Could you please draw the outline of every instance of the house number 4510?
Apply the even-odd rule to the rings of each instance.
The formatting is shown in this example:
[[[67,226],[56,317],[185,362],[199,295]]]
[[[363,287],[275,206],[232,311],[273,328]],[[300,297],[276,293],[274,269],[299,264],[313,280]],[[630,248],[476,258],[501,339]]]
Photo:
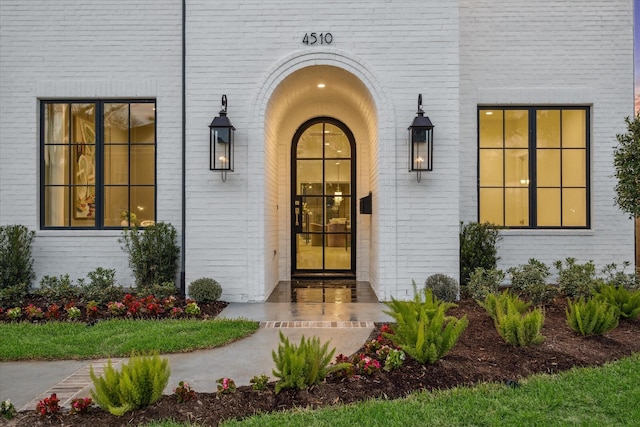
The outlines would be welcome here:
[[[326,33],[318,33],[313,32],[309,33],[305,33],[302,43],[308,45],[324,44],[328,45],[332,43],[333,39],[332,34],[328,32]]]

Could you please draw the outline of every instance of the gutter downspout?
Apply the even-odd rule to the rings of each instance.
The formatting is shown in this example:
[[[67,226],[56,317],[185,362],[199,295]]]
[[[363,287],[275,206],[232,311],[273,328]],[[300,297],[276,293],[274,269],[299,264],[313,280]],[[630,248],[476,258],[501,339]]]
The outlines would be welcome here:
[[[181,259],[180,282],[180,295],[186,297],[186,286],[185,263],[186,257],[185,253],[186,249],[186,0],[182,0],[182,200],[181,213],[182,217],[181,232]]]

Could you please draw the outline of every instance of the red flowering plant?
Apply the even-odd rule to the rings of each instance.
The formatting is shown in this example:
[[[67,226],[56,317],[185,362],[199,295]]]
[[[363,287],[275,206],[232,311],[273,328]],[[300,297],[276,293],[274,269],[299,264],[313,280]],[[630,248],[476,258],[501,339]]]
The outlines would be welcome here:
[[[121,302],[110,302],[107,304],[107,308],[111,314],[115,316],[119,316],[123,315],[126,311],[127,309],[126,305]]]
[[[381,365],[379,361],[371,357],[360,354],[360,359],[356,366],[358,372],[362,374],[371,375],[380,371]]]
[[[91,398],[87,397],[85,398],[76,398],[71,401],[71,407],[70,414],[86,414],[93,403]]]
[[[341,364],[345,364],[344,368],[335,372],[338,377],[351,378],[357,378],[356,373],[356,369],[355,365],[352,360],[348,357],[341,353],[335,359],[335,365]]]
[[[162,303],[165,310],[170,310],[174,308],[175,307],[176,297],[172,295],[163,300]]]
[[[372,340],[366,343],[365,344],[364,349],[365,353],[370,354],[375,354],[382,346],[379,340]]]
[[[177,403],[181,403],[186,402],[190,400],[195,399],[196,395],[195,391],[191,389],[188,383],[184,382],[185,381],[180,381],[178,386],[174,390],[174,394],[177,399]]]
[[[164,312],[164,311],[163,307],[159,304],[154,302],[155,303],[147,303],[145,309],[146,313],[152,316],[156,316]]]
[[[41,308],[37,307],[32,304],[29,304],[24,310],[26,315],[29,320],[33,320],[40,319],[44,316],[44,314]]]
[[[124,305],[128,305],[136,301],[137,301],[136,297],[131,294],[126,294],[124,297],[122,303],[123,301]]]
[[[54,392],[50,397],[39,401],[36,407],[36,411],[42,416],[53,416],[60,412],[59,400]]]
[[[221,378],[217,380],[218,386],[217,394],[232,394],[236,392],[236,387],[235,383],[232,379],[226,378]]]
[[[139,314],[139,311],[143,304],[143,303],[130,294],[126,294],[123,302],[126,308],[126,315],[129,317],[133,317]]]
[[[387,345],[391,346],[393,345],[392,341],[389,337],[395,335],[395,333],[393,329],[388,325],[390,324],[384,324],[381,328],[377,340],[382,346]]]
[[[98,309],[99,305],[96,301],[92,300],[86,303],[86,313],[87,317],[91,318],[95,318],[96,317],[98,313]]]
[[[61,307],[57,304],[53,304],[49,305],[45,314],[45,317],[50,320],[57,320],[60,318],[61,314]]]
[[[158,300],[152,295],[140,299],[141,309],[142,312],[150,316],[156,316],[164,312],[163,306],[159,304]]]
[[[182,316],[184,312],[184,311],[182,308],[178,307],[173,307],[169,312],[170,317],[173,318],[177,318]]]
[[[385,324],[381,327],[380,334],[382,336],[384,336],[386,334],[394,335],[395,334],[393,330],[389,325],[390,324]]]

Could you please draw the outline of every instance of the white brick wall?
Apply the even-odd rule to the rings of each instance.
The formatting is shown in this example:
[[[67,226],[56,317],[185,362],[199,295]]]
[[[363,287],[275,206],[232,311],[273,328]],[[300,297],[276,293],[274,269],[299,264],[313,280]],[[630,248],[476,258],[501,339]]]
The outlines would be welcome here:
[[[611,156],[616,134],[624,130],[623,118],[632,113],[632,1],[590,2],[540,0],[529,5],[519,0],[441,2],[433,0],[339,1],[309,2],[273,0],[224,2],[187,1],[187,38],[186,145],[187,154],[186,281],[212,276],[223,285],[223,298],[230,301],[261,301],[279,280],[288,279],[291,269],[290,226],[290,146],[293,133],[307,118],[329,114],[346,123],[356,135],[358,168],[357,199],[373,192],[373,215],[358,215],[358,279],[368,279],[381,299],[410,297],[412,280],[422,283],[431,273],[458,275],[458,220],[476,220],[476,109],[478,104],[592,105],[592,229],[584,231],[508,231],[500,248],[505,267],[535,257],[545,261],[571,256],[601,263],[633,259],[632,224],[613,206]],[[0,0],[0,224],[20,223],[38,229],[38,98],[148,97],[157,99],[158,128],[157,175],[158,219],[181,227],[181,3],[167,0],[88,2],[65,0],[59,2]],[[75,279],[98,266],[116,268],[121,282],[131,282],[127,259],[118,242],[119,232],[85,231],[38,231],[34,249],[38,275],[70,273]],[[230,119],[236,128],[235,170],[223,184],[219,174],[208,170],[208,125],[219,110],[221,94],[228,95]],[[415,115],[418,93],[423,95],[425,111],[435,125],[434,170],[416,182],[416,175],[407,172],[407,128]],[[331,100],[302,96],[303,84],[296,80],[305,67],[324,66],[341,69],[331,75],[350,81],[348,88]],[[304,33],[331,31],[334,42],[329,46],[303,46]]]
[[[229,115],[237,129],[237,159],[248,159],[222,184],[219,179],[209,180],[201,165],[189,171],[189,211],[195,216],[188,220],[188,276],[209,270],[222,282],[228,299],[259,298],[261,291],[251,296],[246,291],[261,281],[286,278],[290,271],[289,224],[289,149],[293,132],[305,120],[326,110],[300,104],[294,107],[286,104],[288,97],[270,99],[276,87],[264,86],[281,82],[296,71],[300,59],[311,52],[320,55],[304,66],[325,64],[339,67],[360,78],[375,102],[366,107],[372,112],[350,117],[336,107],[330,112],[356,131],[359,122],[374,124],[357,138],[359,153],[359,198],[373,190],[375,209],[373,216],[359,219],[358,230],[366,238],[359,241],[358,252],[359,277],[368,277],[381,297],[407,292],[413,278],[420,281],[437,271],[457,275],[457,224],[458,220],[457,185],[458,33],[457,4],[443,5],[439,2],[324,2],[316,4],[274,1],[254,2],[238,1],[228,10],[212,6],[207,2],[190,2],[188,16],[189,40],[187,68],[189,116],[187,130],[189,140],[202,140],[204,127],[215,112],[221,94],[226,93],[230,101]],[[406,129],[415,114],[417,95],[424,92],[427,110],[437,127],[439,167],[419,184],[406,170]],[[228,204],[247,200],[246,212],[238,211],[229,219],[216,210],[217,225],[193,212],[208,206]],[[229,248],[247,243],[246,269],[230,269],[223,259]],[[328,48],[301,45],[302,36],[309,31],[331,31],[335,42]],[[275,124],[280,110],[293,112],[288,121]],[[200,264],[191,256],[192,252],[209,254],[206,264]],[[216,246],[212,247],[206,236],[208,229],[216,229]],[[189,154],[190,159],[204,154],[204,145]],[[428,50],[429,55],[415,55],[421,44]],[[277,270],[272,260],[274,249],[279,259]],[[273,151],[274,143],[281,144],[277,156]],[[266,293],[274,285],[265,282]],[[250,234],[255,227],[259,235]]]
[[[532,256],[548,264],[555,260],[573,256],[582,262],[591,259],[599,266],[612,262],[634,261],[633,224],[613,203],[615,181],[612,166],[612,149],[616,144],[615,134],[625,132],[624,117],[633,115],[633,16],[632,1],[590,2],[544,0],[526,3],[516,0],[490,1],[460,0],[461,35],[460,40],[461,95],[460,100],[460,183],[461,217],[464,221],[477,220],[476,158],[477,154],[477,105],[588,105],[592,108],[591,147],[591,229],[582,231],[554,231],[548,230],[504,231],[499,253],[502,258],[500,264],[504,268],[523,263]]]
[[[98,267],[116,268],[120,284],[131,286],[132,280],[127,259],[118,242],[119,232],[87,231],[39,231],[39,174],[38,98],[155,98],[157,102],[157,184],[158,188],[157,215],[159,220],[170,222],[180,231],[181,172],[179,164],[181,145],[181,5],[173,1],[136,1],[83,2],[75,0],[31,2],[0,0],[0,224],[19,223],[37,231],[33,249],[38,280],[44,275],[70,274],[75,279]]]

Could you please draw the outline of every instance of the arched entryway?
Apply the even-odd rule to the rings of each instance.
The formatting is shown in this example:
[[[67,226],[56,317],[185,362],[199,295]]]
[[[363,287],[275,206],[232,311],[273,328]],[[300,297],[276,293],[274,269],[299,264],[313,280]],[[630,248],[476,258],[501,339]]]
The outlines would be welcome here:
[[[327,277],[356,278],[356,230],[357,229],[355,192],[356,184],[356,144],[352,131],[342,122],[332,117],[317,117],[307,121],[298,128],[292,141],[291,160],[291,226],[292,278],[315,277]]]
[[[380,245],[381,217],[393,223],[395,211],[392,203],[385,202],[390,193],[380,189],[378,176],[382,173],[393,173],[394,162],[379,160],[395,158],[395,130],[391,105],[379,84],[375,74],[366,65],[342,51],[334,49],[294,52],[280,61],[270,70],[255,99],[259,111],[255,136],[264,135],[264,149],[250,150],[248,162],[257,166],[264,165],[264,180],[256,181],[255,200],[259,203],[264,199],[264,223],[258,230],[258,236],[265,238],[248,241],[264,263],[263,276],[255,279],[265,284],[265,297],[277,293],[276,285],[290,281],[295,270],[293,264],[294,248],[292,244],[292,214],[294,210],[291,184],[292,142],[297,131],[307,121],[321,117],[335,118],[347,126],[353,135],[356,145],[357,167],[351,169],[358,180],[351,183],[352,201],[357,206],[359,199],[373,192],[373,215],[356,213],[351,219],[351,225],[356,224],[357,236],[351,240],[352,255],[355,259],[355,275],[358,282],[370,283],[377,294],[380,281],[388,281],[394,274],[393,268],[380,272],[381,259],[389,263],[394,259],[395,240],[387,239],[384,245]],[[258,219],[262,211],[257,209],[254,216]]]

